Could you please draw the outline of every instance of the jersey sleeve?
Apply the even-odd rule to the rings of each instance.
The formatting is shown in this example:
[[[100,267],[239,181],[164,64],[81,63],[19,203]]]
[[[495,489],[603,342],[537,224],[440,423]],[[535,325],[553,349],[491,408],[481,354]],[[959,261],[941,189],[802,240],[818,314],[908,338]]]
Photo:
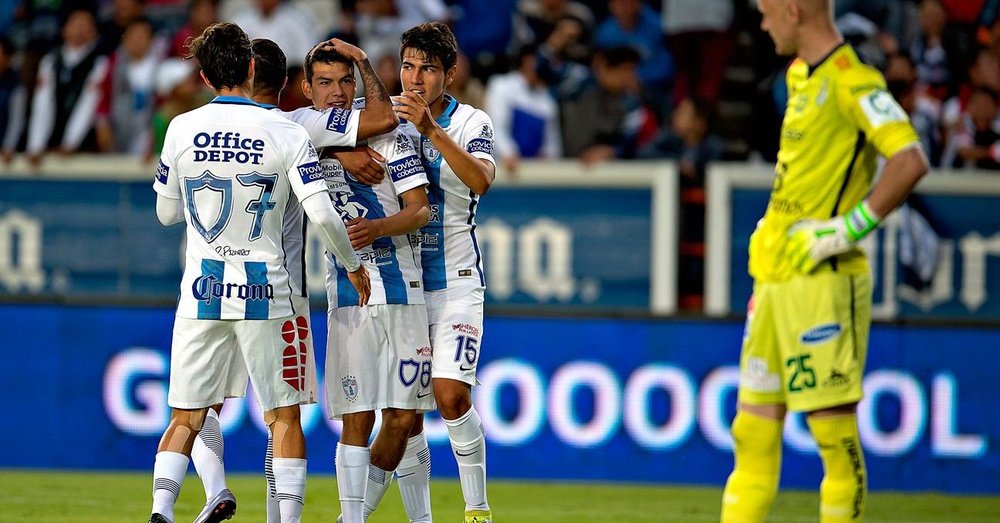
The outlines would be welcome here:
[[[361,111],[354,109],[345,109],[333,108],[321,111],[310,108],[303,108],[287,113],[283,113],[287,118],[303,126],[316,147],[352,147],[356,146]]]
[[[385,170],[393,184],[396,194],[402,194],[407,191],[428,184],[428,179],[422,163],[417,154],[411,138],[404,133],[397,130],[380,136],[368,144],[386,159]]]
[[[153,188],[156,193],[160,195],[168,198],[180,200],[182,196],[176,169],[177,160],[176,157],[175,133],[171,131],[178,119],[175,118],[174,122],[167,128],[163,146],[154,176],[153,184]]]
[[[319,159],[317,152],[304,129],[298,126],[291,125],[280,135],[287,140],[288,154],[288,169],[287,174],[292,191],[300,202],[314,194],[326,191],[326,185]]]
[[[838,84],[838,101],[845,117],[861,131],[881,155],[887,158],[908,147],[919,144],[919,137],[909,121],[909,117],[887,90],[884,80],[877,71],[866,68],[856,68],[845,72]]]
[[[492,121],[486,113],[477,109],[470,117],[462,133],[460,145],[474,157],[486,160],[496,165],[496,161],[494,157],[494,130]]]

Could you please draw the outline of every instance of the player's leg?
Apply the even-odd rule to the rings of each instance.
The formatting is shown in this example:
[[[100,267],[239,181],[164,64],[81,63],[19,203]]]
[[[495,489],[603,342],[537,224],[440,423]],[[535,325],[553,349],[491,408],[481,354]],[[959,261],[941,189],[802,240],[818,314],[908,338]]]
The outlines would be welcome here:
[[[226,485],[223,457],[224,451],[224,444],[219,417],[223,404],[216,404],[209,409],[203,425],[196,438],[192,447],[191,460],[203,484],[206,494],[206,503],[199,515],[195,518],[194,523],[215,523],[232,517],[237,509],[235,497]]]
[[[235,321],[239,344],[264,420],[273,439],[273,459],[272,466],[275,490],[282,523],[295,523],[300,522],[304,501],[307,466],[304,435],[301,426],[299,405],[309,396],[303,380],[304,366],[297,363],[303,358],[302,348],[295,340],[295,324],[293,316],[274,320]]]
[[[734,448],[734,468],[728,479],[724,490],[721,521],[725,523],[758,523],[764,521],[777,494],[780,475],[782,432],[785,413],[782,370],[772,308],[771,285],[757,285],[748,307],[747,318],[741,355],[738,411],[731,428]]]
[[[431,388],[431,351],[427,331],[427,314],[424,305],[385,305],[375,320],[384,333],[385,341],[381,368],[389,370],[383,386],[386,394],[380,430],[371,448],[371,461],[365,500],[365,517],[375,510],[385,493],[394,474],[402,460],[419,411],[424,412],[433,408],[433,392]],[[429,501],[425,513],[417,520],[429,520]]]
[[[342,419],[343,423],[340,439],[337,445],[335,464],[342,516],[344,523],[362,523],[370,460],[369,439],[374,426],[376,408],[381,408],[384,402],[380,394],[386,379],[384,357],[385,337],[376,326],[374,319],[383,312],[383,305],[370,305],[366,307],[339,307],[328,310],[328,331],[325,385],[330,419]]]
[[[382,422],[379,432],[371,446],[370,461],[365,499],[364,514],[366,518],[376,509],[389,486],[394,472],[401,462],[408,440],[408,436],[416,418],[416,411],[394,408],[382,409]]]
[[[493,521],[486,490],[486,453],[485,436],[480,418],[472,402],[471,388],[476,382],[475,374],[478,366],[483,329],[483,289],[426,292],[431,344],[433,348],[433,376],[434,394],[438,409],[447,426],[451,446],[458,465],[461,486],[465,503],[466,522],[484,522]]]
[[[159,515],[160,520],[173,521],[174,506],[190,461],[191,452],[198,433],[204,425],[210,405],[221,403],[225,395],[224,379],[235,345],[235,337],[230,326],[225,322],[206,320],[195,320],[177,317],[174,324],[170,367],[170,380],[168,394],[168,403],[172,408],[171,420],[161,439],[154,463],[152,521]]]
[[[414,423],[408,435],[405,451],[396,470],[396,477],[404,508],[410,523],[431,523],[430,484],[430,453],[426,437],[424,433],[423,414],[416,414]]]
[[[800,392],[789,396],[789,407],[809,412],[808,425],[817,444],[825,473],[820,488],[820,523],[845,523],[861,521],[867,494],[867,473],[858,430],[856,404],[862,397],[862,379],[865,362],[870,321],[871,285],[869,274],[843,275],[827,273],[811,279],[813,308],[823,315],[800,327],[801,338],[809,348],[808,369],[803,362],[801,371],[814,374],[815,378],[799,380]]]

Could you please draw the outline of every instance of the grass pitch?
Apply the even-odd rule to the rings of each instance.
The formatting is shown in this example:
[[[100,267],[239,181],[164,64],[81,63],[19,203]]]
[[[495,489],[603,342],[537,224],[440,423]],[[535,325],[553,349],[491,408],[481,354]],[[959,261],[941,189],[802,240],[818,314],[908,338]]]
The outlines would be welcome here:
[[[600,523],[663,522],[693,523],[718,521],[721,488],[609,484],[491,481],[489,494],[496,521],[504,523],[583,522]],[[122,473],[0,470],[0,521],[7,523],[37,522],[56,523],[139,523],[147,521],[151,502],[151,481],[149,473]],[[871,495],[866,510],[865,523],[904,522],[908,523],[993,522],[1000,520],[1000,497],[951,496],[931,493],[908,494],[875,492]],[[312,474],[308,480],[304,521],[333,523],[339,513],[335,477]],[[232,521],[261,522],[265,520],[263,475],[230,475],[229,486],[238,497],[238,514]],[[775,523],[817,522],[818,495],[814,492],[781,492],[768,521]],[[443,523],[461,523],[463,505],[458,481],[437,480],[432,483],[432,504],[436,521]],[[185,482],[176,510],[177,523],[192,521],[204,504],[204,493],[197,477],[190,475]],[[397,488],[393,485],[369,523],[406,522]]]

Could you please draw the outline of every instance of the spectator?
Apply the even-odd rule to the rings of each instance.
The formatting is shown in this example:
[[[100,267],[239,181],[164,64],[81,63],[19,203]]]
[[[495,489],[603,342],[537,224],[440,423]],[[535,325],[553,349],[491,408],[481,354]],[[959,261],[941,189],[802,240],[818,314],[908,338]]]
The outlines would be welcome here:
[[[580,61],[589,62],[590,50],[584,42],[585,27],[581,21],[572,16],[566,15],[560,19],[547,39],[538,47],[537,62],[537,70],[543,81],[553,86],[558,98],[570,97],[579,92],[583,83],[591,78],[591,68]]]
[[[187,42],[191,39],[198,36],[209,26],[218,21],[218,0],[192,0],[188,3],[187,14],[187,22],[175,32],[170,44],[169,56],[176,57],[185,57],[187,53]]]
[[[0,153],[5,164],[10,164],[24,129],[24,123],[27,92],[21,83],[18,71],[13,67],[12,60],[14,50],[11,41],[6,38],[0,37],[0,141]]]
[[[980,49],[968,70],[968,81],[959,87],[956,95],[948,99],[944,107],[943,124],[948,131],[957,125],[965,112],[972,92],[978,87],[984,87],[995,92],[1000,92],[1000,55],[988,48]]]
[[[733,45],[733,37],[730,31],[734,9],[732,0],[663,0],[662,23],[676,66],[676,73],[674,85],[674,102],[690,97],[697,97],[714,104],[719,98],[724,71]]]
[[[171,58],[164,61],[156,71],[155,86],[156,93],[161,101],[152,118],[152,128],[153,138],[152,147],[153,157],[157,157],[162,150],[165,135],[168,124],[174,117],[197,107],[207,100],[203,100],[201,94],[206,91],[193,61],[177,58]]]
[[[86,10],[75,10],[70,13],[62,29],[63,45],[48,54],[41,60],[29,124],[27,148],[29,161],[34,165],[39,165],[43,152],[47,149],[55,149],[64,154],[77,151],[97,151],[93,122],[101,95],[101,85],[107,73],[107,58],[99,54],[97,29],[93,13]]]
[[[923,0],[920,6],[919,17],[921,32],[912,46],[910,53],[917,65],[918,77],[919,82],[928,86],[930,93],[940,100],[945,100],[950,93],[953,80],[952,71],[957,70],[959,55],[950,41],[945,39],[946,14],[941,0]]]
[[[665,91],[674,73],[673,59],[664,44],[664,39],[660,29],[658,16],[653,9],[637,0],[609,0],[608,5],[612,16],[600,24],[596,30],[594,42],[598,48],[606,48],[626,46],[636,49],[640,55],[638,74],[643,87],[649,92]]]
[[[449,93],[461,102],[472,106],[478,109],[483,109],[485,106],[485,88],[482,82],[476,77],[472,75],[471,64],[463,52],[459,51],[456,58],[456,72],[452,82],[448,88]],[[396,79],[398,83],[398,74],[396,74]],[[385,87],[389,88],[388,82]]]
[[[584,40],[589,39],[589,35],[595,26],[594,17],[590,9],[580,2],[568,0],[523,0],[514,16],[514,45],[519,46],[531,44],[539,45],[547,40],[560,22],[566,17],[571,17],[579,21],[583,32]]]
[[[355,27],[360,47],[365,49],[373,63],[386,54],[398,54],[399,37],[405,30],[422,23],[434,20],[446,20],[449,15],[447,8],[441,0],[359,0],[356,6],[357,12]]]
[[[978,87],[972,93],[969,100],[967,113],[963,118],[959,127],[950,139],[944,155],[945,166],[949,166],[995,170],[1000,170],[1000,112],[998,106],[997,93],[985,87]]]
[[[98,108],[97,135],[100,149],[105,152],[127,153],[144,157],[150,153],[150,128],[154,107],[154,94],[156,71],[162,59],[162,54],[156,50],[154,29],[149,19],[139,18],[131,22],[125,30],[121,45],[109,59],[109,72],[104,82],[102,100]]]
[[[517,0],[463,0],[457,12],[457,19],[453,28],[460,48],[470,59],[473,76],[484,78],[495,73],[504,66],[504,59],[508,45],[513,39],[513,18],[511,13],[515,12]]]
[[[303,64],[306,55],[319,40],[319,36],[315,30],[310,15],[301,8],[286,0],[255,0],[254,4],[243,10],[233,17],[232,22],[240,26],[250,38],[265,38],[274,41],[285,52],[289,67]]]
[[[100,37],[99,50],[101,54],[108,55],[114,53],[121,43],[122,38],[127,27],[135,20],[145,16],[145,0],[113,0],[109,16],[103,18],[97,27]]]
[[[634,156],[639,139],[639,133],[645,119],[648,115],[640,101],[637,68],[639,56],[635,50],[625,47],[597,51],[593,61],[593,76],[579,94],[561,102],[562,125],[564,150],[566,156],[579,158],[586,166],[614,158],[629,158]]]
[[[501,163],[509,172],[516,173],[521,158],[558,158],[561,153],[558,104],[536,71],[536,47],[526,46],[519,49],[516,69],[506,74],[492,77],[487,86],[485,111],[493,117],[496,152]]]
[[[943,143],[941,128],[942,105],[939,100],[927,94],[917,83],[916,65],[908,55],[901,54],[889,57],[886,67],[885,76],[889,91],[910,117],[911,123],[918,134],[924,151],[931,165],[940,166]]]
[[[688,98],[679,103],[672,114],[670,127],[662,130],[654,141],[642,148],[640,158],[669,158],[676,161],[679,174],[680,215],[679,234],[678,286],[678,303],[682,309],[701,310],[703,301],[705,209],[705,175],[707,163],[721,159],[724,147],[722,140],[711,132],[712,106],[704,101]]]

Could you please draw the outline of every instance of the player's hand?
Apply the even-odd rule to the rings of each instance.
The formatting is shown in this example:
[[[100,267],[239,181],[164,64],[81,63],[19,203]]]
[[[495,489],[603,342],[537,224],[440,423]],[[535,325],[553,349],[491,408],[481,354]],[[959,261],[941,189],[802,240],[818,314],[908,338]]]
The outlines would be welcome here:
[[[358,293],[359,297],[358,306],[364,306],[368,303],[371,292],[371,284],[368,272],[363,263],[354,271],[348,272],[348,278],[355,289]]]
[[[350,220],[346,224],[349,238],[354,249],[357,250],[371,245],[379,236],[375,222],[361,217]]]
[[[345,170],[362,183],[372,186],[382,182],[384,178],[384,169],[380,163],[385,161],[383,156],[373,149],[367,146],[360,146],[353,149],[343,149],[332,152],[332,156],[341,163]]]
[[[871,211],[866,202],[862,202],[847,214],[823,221],[815,220],[804,220],[796,223],[789,230],[785,256],[794,271],[802,274],[809,273],[828,258],[851,250],[857,243],[878,226],[879,218]]]
[[[324,49],[337,52],[357,63],[368,59],[367,53],[363,50],[338,38],[333,38],[317,45],[313,50],[320,49]]]
[[[393,97],[393,110],[397,116],[412,123],[419,133],[428,137],[437,125],[432,115],[425,99],[418,93],[411,91],[405,91],[399,96]]]

